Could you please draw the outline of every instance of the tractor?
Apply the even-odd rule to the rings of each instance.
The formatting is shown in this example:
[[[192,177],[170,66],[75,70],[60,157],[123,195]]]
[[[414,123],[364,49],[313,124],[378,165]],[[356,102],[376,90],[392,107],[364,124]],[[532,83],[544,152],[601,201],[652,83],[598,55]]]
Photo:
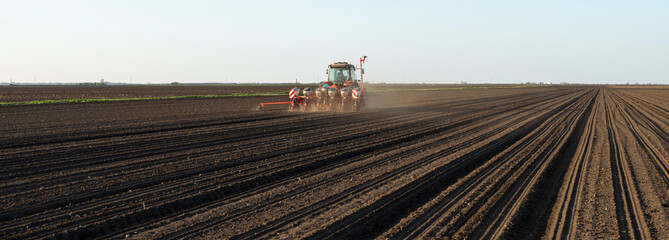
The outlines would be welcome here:
[[[345,111],[349,110],[358,111],[365,106],[366,98],[363,81],[364,70],[362,66],[367,56],[363,56],[360,60],[360,79],[358,80],[355,71],[356,69],[355,65],[344,62],[335,62],[329,65],[326,71],[328,77],[326,81],[321,82],[319,87],[313,90],[309,87],[302,89],[297,87],[293,88],[289,91],[289,97],[290,101],[284,102],[260,103],[259,109],[263,109],[265,105],[282,104],[289,104],[289,111],[334,111],[338,109],[340,111]]]

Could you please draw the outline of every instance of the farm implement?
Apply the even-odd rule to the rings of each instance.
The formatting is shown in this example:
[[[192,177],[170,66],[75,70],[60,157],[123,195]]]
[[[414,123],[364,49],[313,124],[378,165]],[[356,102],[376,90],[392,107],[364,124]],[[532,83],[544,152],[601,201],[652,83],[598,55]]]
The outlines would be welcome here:
[[[289,111],[345,111],[350,110],[357,111],[364,107],[366,102],[366,97],[363,79],[364,70],[362,66],[367,56],[363,56],[360,60],[360,79],[358,80],[355,72],[356,68],[355,65],[344,62],[335,62],[329,65],[326,73],[328,76],[327,80],[320,83],[320,86],[313,90],[309,87],[301,89],[297,87],[293,88],[289,91],[289,101],[281,102],[260,103],[258,108],[262,110],[268,105],[289,105]]]

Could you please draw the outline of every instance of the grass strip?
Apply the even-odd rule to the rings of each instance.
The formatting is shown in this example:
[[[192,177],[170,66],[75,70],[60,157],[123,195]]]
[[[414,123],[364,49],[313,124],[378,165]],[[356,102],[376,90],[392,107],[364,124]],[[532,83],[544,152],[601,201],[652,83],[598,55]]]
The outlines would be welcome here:
[[[274,96],[287,95],[289,91],[284,91],[282,92],[258,93],[237,93],[217,95],[195,95],[177,96],[155,97],[126,98],[96,99],[74,99],[52,100],[40,100],[36,101],[16,102],[0,102],[0,106],[23,105],[38,105],[47,104],[70,103],[99,102],[127,101],[150,100],[177,99],[185,99],[208,98],[215,98],[238,97],[244,97],[267,96]]]

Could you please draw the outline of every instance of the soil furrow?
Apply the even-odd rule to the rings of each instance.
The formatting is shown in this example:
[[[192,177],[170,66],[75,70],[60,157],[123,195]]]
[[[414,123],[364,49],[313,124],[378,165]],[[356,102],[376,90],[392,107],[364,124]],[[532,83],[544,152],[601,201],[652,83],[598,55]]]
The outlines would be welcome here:
[[[512,219],[518,216],[520,207],[528,200],[528,196],[542,174],[557,154],[559,147],[564,144],[565,138],[575,121],[577,115],[587,104],[586,94],[581,96],[570,107],[558,112],[533,134],[528,136],[525,140],[515,145],[516,150],[507,153],[499,158],[503,159],[508,158],[522,160],[514,163],[519,167],[515,167],[501,178],[495,180],[496,184],[488,197],[483,197],[479,207],[468,213],[464,221],[455,224],[449,235],[459,236],[468,235],[491,238],[499,238],[509,226]],[[486,219],[479,222],[473,221],[480,218]],[[533,232],[528,230],[527,234]]]
[[[499,170],[511,159],[507,158],[503,158],[499,161],[490,161],[456,184],[457,188],[446,191],[448,199],[436,200],[440,202],[424,212],[414,214],[421,216],[415,219],[406,219],[402,221],[409,221],[412,223],[407,226],[400,224],[394,227],[402,230],[392,230],[386,233],[387,235],[397,239],[405,239],[418,238],[420,234],[423,234],[434,226],[438,225],[437,222],[447,219],[451,220],[459,218],[455,215],[454,209],[460,209],[459,205],[464,204],[471,207],[472,200],[466,203],[461,202],[468,198],[470,200],[475,198],[486,199],[486,195],[477,189],[488,184],[484,184],[492,174]],[[496,189],[500,186],[493,186],[486,189]],[[475,193],[479,196],[474,197],[470,195]],[[496,184],[500,184],[504,181],[496,181]],[[506,152],[507,156],[513,152]],[[545,130],[545,128],[538,128],[541,130]],[[470,209],[476,209],[475,206]],[[453,230],[453,227],[448,228]],[[520,150],[518,147],[516,150]],[[421,236],[423,239],[425,236]]]
[[[573,123],[568,129],[566,134],[557,153],[548,163],[546,170],[542,172],[537,181],[530,191],[523,204],[519,207],[521,210],[519,214],[513,218],[502,238],[520,238],[524,236],[540,237],[546,230],[549,220],[551,206],[556,204],[559,191],[570,165],[576,164],[577,172],[569,182],[571,189],[571,198],[564,213],[570,213],[561,223],[567,222],[572,229],[576,227],[574,216],[575,216],[574,205],[579,204],[575,201],[582,191],[582,184],[581,177],[586,163],[585,154],[589,152],[590,145],[587,138],[591,138],[591,132],[594,126],[594,121],[595,115],[593,114],[599,94],[599,89],[587,100],[587,104],[579,114],[575,116]],[[557,237],[560,238],[570,238],[567,236]],[[577,150],[580,146],[581,150]],[[575,158],[579,160],[574,161]]]
[[[436,169],[429,174],[415,181],[383,199],[329,226],[327,230],[322,230],[309,237],[313,239],[331,238],[340,234],[356,238],[366,238],[379,233],[378,231],[391,224],[426,201],[430,199],[443,188],[459,178],[479,165],[485,162],[486,156],[493,156],[500,152],[508,145],[519,140],[551,116],[565,108],[578,99],[574,99],[536,118],[529,123],[515,130],[511,133],[482,147],[478,151],[467,154],[451,163]]]
[[[606,106],[606,114],[610,152],[611,165],[613,169],[614,191],[616,202],[616,210],[618,217],[618,225],[620,238],[625,239],[635,238],[633,239],[649,238],[646,223],[642,220],[643,214],[638,205],[638,199],[633,184],[634,182],[631,176],[630,169],[622,152],[622,148],[619,143],[615,123],[613,116],[613,111],[608,103]],[[608,101],[614,101],[609,94],[607,96]]]
[[[378,85],[379,92],[370,92],[367,109],[360,112],[288,112],[282,105],[255,112],[248,111],[260,102],[284,101],[286,96],[209,99],[190,99],[0,107],[2,118],[0,148],[0,239],[93,239],[97,238],[174,239],[326,239],[401,239],[474,238],[535,239],[646,238],[663,239],[669,237],[669,143],[669,88],[658,86],[548,86],[533,88],[503,88],[443,89],[424,91],[425,85],[401,86],[409,91],[383,91],[392,86]],[[183,91],[178,87],[164,89]]]
[[[281,226],[311,214],[318,214],[318,209],[322,209],[326,206],[334,205],[337,201],[345,200],[347,196],[354,193],[358,194],[379,184],[385,183],[391,179],[395,178],[399,175],[413,170],[419,167],[426,165],[434,160],[438,159],[463,149],[473,144],[489,138],[514,125],[518,122],[522,122],[525,117],[529,117],[529,115],[514,121],[510,121],[506,124],[476,137],[446,149],[440,150],[435,154],[413,161],[409,164],[401,168],[396,169],[381,176],[370,180],[353,188],[348,189],[335,197],[324,200],[306,209],[299,210],[300,214],[293,213],[278,220],[268,224],[258,229],[255,229],[246,233],[235,237],[236,238],[256,238],[263,235],[267,235],[269,232],[277,230]],[[467,132],[474,133],[480,131],[483,126],[479,126],[479,130],[473,129],[468,129]],[[442,138],[447,138],[454,142],[454,138],[450,136],[439,137]],[[405,155],[406,152],[401,155]]]
[[[428,136],[450,129],[454,127],[450,122],[447,125],[435,126],[428,125],[424,126],[429,131],[411,131],[407,134],[393,137],[384,137],[380,144],[376,145],[368,143],[361,149],[347,152],[325,158],[318,158],[318,160],[312,163],[304,164],[284,170],[278,171],[270,174],[266,174],[261,177],[252,178],[245,182],[240,183],[245,184],[248,182],[263,183],[262,185],[288,177],[291,177],[305,171],[312,172],[321,167],[337,161],[355,156],[359,154],[381,149],[399,144]],[[234,189],[235,192],[244,192],[254,188],[231,186],[230,188]],[[226,191],[226,195],[234,194],[226,189],[220,189],[220,188],[213,191],[215,193]],[[194,197],[197,198],[201,198],[199,196],[204,194],[199,194]],[[350,139],[356,139],[359,136],[355,136]],[[195,207],[199,205],[194,205],[189,207]],[[173,203],[168,203],[168,205],[175,204]],[[203,196],[207,196],[206,192]],[[215,199],[220,201],[220,198]],[[208,198],[206,201],[210,201]]]
[[[223,170],[232,167],[228,164],[224,163],[217,166],[208,166],[201,170],[195,169],[193,173],[186,171],[177,173],[178,175],[173,179],[166,178],[164,177],[160,179],[150,179],[144,183],[133,183],[133,185],[127,186],[121,186],[116,190],[111,190],[101,191],[99,196],[88,193],[82,197],[63,200],[59,202],[51,202],[47,204],[55,205],[52,208],[90,200],[97,198],[101,198],[108,195],[125,192],[129,190],[156,185],[162,182],[174,181],[175,179],[208,173],[219,170]],[[240,163],[258,161],[269,158],[281,156],[291,152],[299,152],[320,144],[308,145],[301,147],[297,147],[281,151],[276,151],[267,155],[260,155],[244,161],[240,161]],[[352,140],[366,135],[362,133],[358,133],[357,135],[341,138],[334,142],[335,145],[339,141]],[[300,166],[294,166],[284,171],[294,171],[295,168],[309,166],[309,164],[303,164]],[[407,124],[403,125],[395,126],[389,129],[400,129]],[[216,189],[215,192],[228,192],[229,190]],[[326,163],[328,159],[324,159],[320,158],[318,162]],[[23,211],[41,211],[43,210],[34,208],[32,209]],[[258,181],[258,179],[253,179],[245,181],[248,182]],[[263,176],[264,178],[271,179],[271,175],[269,176]],[[248,185],[247,183],[241,182],[241,186]],[[9,212],[10,216],[13,216],[11,214],[17,215],[17,213]],[[231,186],[230,188],[234,189],[240,187]]]
[[[581,196],[583,192],[584,184],[587,179],[584,174],[587,170],[588,165],[588,155],[590,154],[594,139],[595,124],[597,117],[597,104],[593,103],[593,108],[588,115],[588,119],[583,129],[581,138],[585,140],[576,145],[571,141],[572,147],[576,147],[576,150],[572,157],[572,163],[569,170],[562,190],[558,195],[555,206],[552,213],[557,216],[548,221],[548,226],[546,236],[552,239],[571,239],[576,238],[575,233],[577,226],[577,210],[581,204]],[[593,101],[602,101],[602,97],[599,93]]]
[[[659,129],[657,125],[644,115],[633,109],[633,107],[618,96],[618,101],[625,104],[625,112],[621,112],[624,119],[635,138],[652,161],[654,165],[660,173],[663,180],[669,185],[669,168],[667,165],[668,160],[666,158],[667,154],[659,154],[660,150],[651,144],[647,134],[643,134],[636,126],[645,126],[651,129],[655,135],[660,136],[669,144],[669,140],[667,137],[665,132]]]

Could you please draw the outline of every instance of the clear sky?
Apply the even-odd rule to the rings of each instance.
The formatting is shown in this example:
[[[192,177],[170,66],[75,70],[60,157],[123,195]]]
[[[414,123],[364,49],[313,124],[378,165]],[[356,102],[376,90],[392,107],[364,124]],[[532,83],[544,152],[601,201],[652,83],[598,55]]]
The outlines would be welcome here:
[[[472,83],[568,82],[575,83],[669,83],[669,1],[362,1],[74,1],[8,1],[0,1],[0,82],[57,82],[95,82],[102,78],[111,82],[154,83],[185,82],[295,82],[314,82],[324,79],[327,65],[334,61],[358,62],[360,56],[367,55],[365,80],[370,82],[453,83],[462,81]]]

